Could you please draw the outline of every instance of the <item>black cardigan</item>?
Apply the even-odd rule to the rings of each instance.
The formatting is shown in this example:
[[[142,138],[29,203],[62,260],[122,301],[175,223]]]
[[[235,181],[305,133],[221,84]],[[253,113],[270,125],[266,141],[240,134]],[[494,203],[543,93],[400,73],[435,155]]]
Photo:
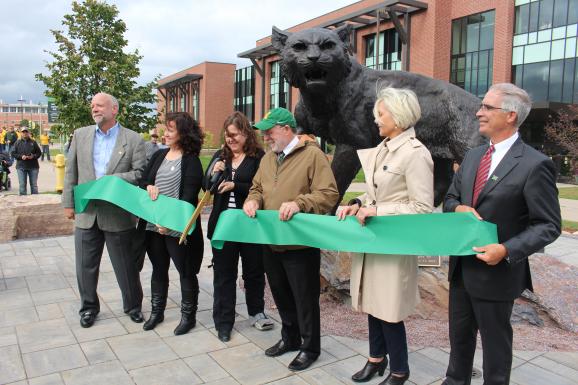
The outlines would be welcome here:
[[[181,180],[179,192],[179,199],[186,201],[197,207],[198,202],[198,195],[202,184],[203,174],[202,165],[198,156],[194,155],[183,155],[181,163]],[[155,183],[157,172],[170,149],[162,149],[155,152],[151,158],[144,171],[139,186],[144,189],[149,185],[154,185]],[[200,216],[198,217],[194,232],[201,231]]]
[[[252,180],[257,171],[264,152],[260,151],[256,156],[252,157],[246,156],[237,169],[233,180],[231,178],[231,163],[226,161],[225,169],[226,181],[233,181],[235,186],[233,190],[235,198],[236,207],[240,209],[248,195],[250,188],[252,184]],[[207,232],[207,236],[210,240],[221,212],[226,210],[229,202],[230,192],[226,192],[222,194],[216,193],[213,200],[213,208],[209,218]],[[214,155],[210,163],[211,165],[215,159],[221,156],[223,150],[219,150]],[[206,169],[205,178],[210,178],[212,170]]]

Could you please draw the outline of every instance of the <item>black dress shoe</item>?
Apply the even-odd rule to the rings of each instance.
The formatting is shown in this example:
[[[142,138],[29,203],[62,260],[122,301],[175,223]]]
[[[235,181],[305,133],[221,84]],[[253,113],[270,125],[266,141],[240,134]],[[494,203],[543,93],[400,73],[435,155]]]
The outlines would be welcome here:
[[[409,373],[407,373],[401,377],[393,376],[391,372],[389,374],[384,381],[379,384],[380,385],[402,385],[407,381],[409,377]]]
[[[141,323],[144,321],[144,317],[141,311],[139,310],[136,310],[129,312],[130,319],[134,322],[137,323]]]
[[[359,371],[352,375],[351,379],[355,382],[366,382],[372,379],[376,372],[379,376],[383,376],[383,375],[388,364],[388,360],[385,356],[382,361],[378,362],[372,362],[368,360],[364,367]]]
[[[229,330],[218,330],[218,339],[223,342],[228,342],[230,341],[230,337],[231,331]]]
[[[265,351],[265,354],[270,357],[276,357],[284,354],[287,352],[292,351],[296,351],[300,348],[296,345],[290,345],[284,341],[283,340],[279,340],[276,344],[269,348]]]
[[[91,327],[94,323],[97,315],[97,311],[85,311],[81,316],[80,320],[80,324],[83,328],[87,328]]]
[[[317,360],[318,356],[317,354],[308,353],[301,350],[298,354],[288,366],[289,369],[293,371],[299,371],[307,369],[312,364]]]

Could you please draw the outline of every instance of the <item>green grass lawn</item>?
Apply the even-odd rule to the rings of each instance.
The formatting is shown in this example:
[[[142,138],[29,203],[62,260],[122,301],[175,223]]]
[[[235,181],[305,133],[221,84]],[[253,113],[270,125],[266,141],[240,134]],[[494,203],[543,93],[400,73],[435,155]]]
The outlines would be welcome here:
[[[357,174],[352,182],[355,183],[361,183],[365,182],[365,177],[363,169],[360,169],[360,170]]]
[[[559,196],[560,198],[578,200],[578,187],[570,187],[568,188],[560,188],[559,191]]]
[[[341,205],[347,205],[348,202],[353,199],[363,194],[362,192],[346,192],[342,200]]]
[[[563,220],[562,223],[562,228],[567,231],[571,231],[573,232],[578,231],[578,222]]]

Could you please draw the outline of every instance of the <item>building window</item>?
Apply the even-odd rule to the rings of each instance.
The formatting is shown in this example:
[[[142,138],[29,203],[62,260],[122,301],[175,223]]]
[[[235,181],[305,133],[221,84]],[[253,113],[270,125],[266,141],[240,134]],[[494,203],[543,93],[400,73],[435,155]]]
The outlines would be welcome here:
[[[379,63],[376,69],[376,57],[377,51],[376,38],[376,34],[370,35],[365,37],[365,66],[375,69],[384,70],[382,69],[393,70],[401,70],[401,41],[396,30],[394,28],[380,32],[379,38]]]
[[[252,66],[251,66],[235,70],[235,81],[234,104],[234,109],[243,113],[250,121],[254,121],[254,67]]]
[[[534,101],[546,101],[570,103],[578,103],[578,69],[576,63],[578,55],[578,0],[515,0],[515,28],[513,40],[512,67],[512,78],[514,83],[528,92]]]
[[[495,15],[495,11],[493,10],[487,12],[471,15],[458,19],[452,21],[452,36],[451,57],[450,82],[478,96],[483,96],[487,91],[492,82],[494,26]]]
[[[194,84],[192,82],[190,87],[192,95],[192,116],[200,125],[199,118],[199,93],[200,85],[198,82]]]
[[[270,67],[271,71],[270,90],[270,109],[281,107],[287,108],[289,85],[287,81],[281,74],[279,61],[271,63]]]

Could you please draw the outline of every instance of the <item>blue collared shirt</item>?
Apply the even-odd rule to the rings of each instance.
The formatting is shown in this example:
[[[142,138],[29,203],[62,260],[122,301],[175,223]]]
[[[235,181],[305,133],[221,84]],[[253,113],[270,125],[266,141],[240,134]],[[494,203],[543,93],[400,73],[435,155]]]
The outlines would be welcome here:
[[[93,162],[96,178],[98,179],[106,174],[106,170],[114,148],[120,127],[118,122],[105,133],[97,125],[95,131],[95,136],[93,150]]]

